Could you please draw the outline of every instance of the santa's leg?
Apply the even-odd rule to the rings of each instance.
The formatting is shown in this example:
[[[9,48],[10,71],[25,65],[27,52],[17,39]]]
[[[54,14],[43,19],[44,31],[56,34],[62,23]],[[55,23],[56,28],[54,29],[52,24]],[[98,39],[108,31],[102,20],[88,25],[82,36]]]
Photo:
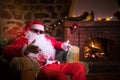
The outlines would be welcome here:
[[[86,80],[86,71],[84,65],[80,63],[64,63],[66,64],[61,64],[61,69],[65,74],[69,74],[71,76],[72,80]]]
[[[65,75],[67,74],[62,73],[64,72],[59,71],[57,66],[60,66],[57,64],[58,65],[54,64],[52,65],[51,63],[51,65],[44,67],[46,68],[41,69],[39,75],[38,76],[38,80],[68,80],[67,76]]]

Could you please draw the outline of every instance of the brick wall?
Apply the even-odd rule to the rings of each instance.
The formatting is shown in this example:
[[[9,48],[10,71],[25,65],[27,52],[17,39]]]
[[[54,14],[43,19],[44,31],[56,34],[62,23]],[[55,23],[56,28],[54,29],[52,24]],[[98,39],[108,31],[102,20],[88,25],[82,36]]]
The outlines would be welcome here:
[[[109,22],[104,22],[90,21],[92,22],[87,21],[66,21],[64,25],[65,27],[65,40],[70,40],[70,43],[74,45],[76,45],[80,47],[80,53],[81,55],[80,59],[85,59],[82,57],[83,55],[83,51],[85,43],[85,41],[86,41],[96,38],[100,38],[107,39],[113,41],[111,46],[111,50],[109,52],[111,53],[109,53],[112,57],[112,59],[116,60],[120,60],[118,56],[120,56],[119,52],[120,46],[120,25],[119,21],[117,22],[113,21]],[[78,30],[77,28],[76,32],[72,33],[71,32],[70,28],[74,22],[76,22],[78,25]]]

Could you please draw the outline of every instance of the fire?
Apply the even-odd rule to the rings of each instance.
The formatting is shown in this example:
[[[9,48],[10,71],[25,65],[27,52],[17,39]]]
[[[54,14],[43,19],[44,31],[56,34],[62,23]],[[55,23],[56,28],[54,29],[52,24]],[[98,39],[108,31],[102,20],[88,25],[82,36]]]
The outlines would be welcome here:
[[[105,53],[103,52],[101,48],[100,43],[99,44],[96,40],[96,42],[94,41],[90,41],[89,44],[86,45],[84,49],[84,58],[102,58]]]

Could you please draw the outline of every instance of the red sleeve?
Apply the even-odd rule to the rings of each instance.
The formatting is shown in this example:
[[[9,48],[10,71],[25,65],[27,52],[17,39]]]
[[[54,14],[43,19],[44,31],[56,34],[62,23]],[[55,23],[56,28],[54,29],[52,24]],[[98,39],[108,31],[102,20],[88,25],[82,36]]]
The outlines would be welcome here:
[[[3,51],[3,56],[6,57],[14,57],[21,56],[21,51],[25,43],[27,43],[27,40],[25,38],[21,37],[17,39],[10,44],[5,47]]]
[[[48,36],[46,36],[48,40],[49,39],[54,47],[55,48],[59,50],[63,49],[61,47],[61,46],[63,42],[61,41],[59,41],[52,37]]]

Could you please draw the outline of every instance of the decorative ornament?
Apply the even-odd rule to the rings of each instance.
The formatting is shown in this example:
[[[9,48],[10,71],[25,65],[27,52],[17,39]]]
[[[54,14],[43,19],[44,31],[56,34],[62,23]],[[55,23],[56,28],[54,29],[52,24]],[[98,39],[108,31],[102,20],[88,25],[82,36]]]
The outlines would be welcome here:
[[[77,30],[78,26],[79,25],[75,22],[75,24],[74,22],[70,28],[71,30],[71,33],[73,33]]]

